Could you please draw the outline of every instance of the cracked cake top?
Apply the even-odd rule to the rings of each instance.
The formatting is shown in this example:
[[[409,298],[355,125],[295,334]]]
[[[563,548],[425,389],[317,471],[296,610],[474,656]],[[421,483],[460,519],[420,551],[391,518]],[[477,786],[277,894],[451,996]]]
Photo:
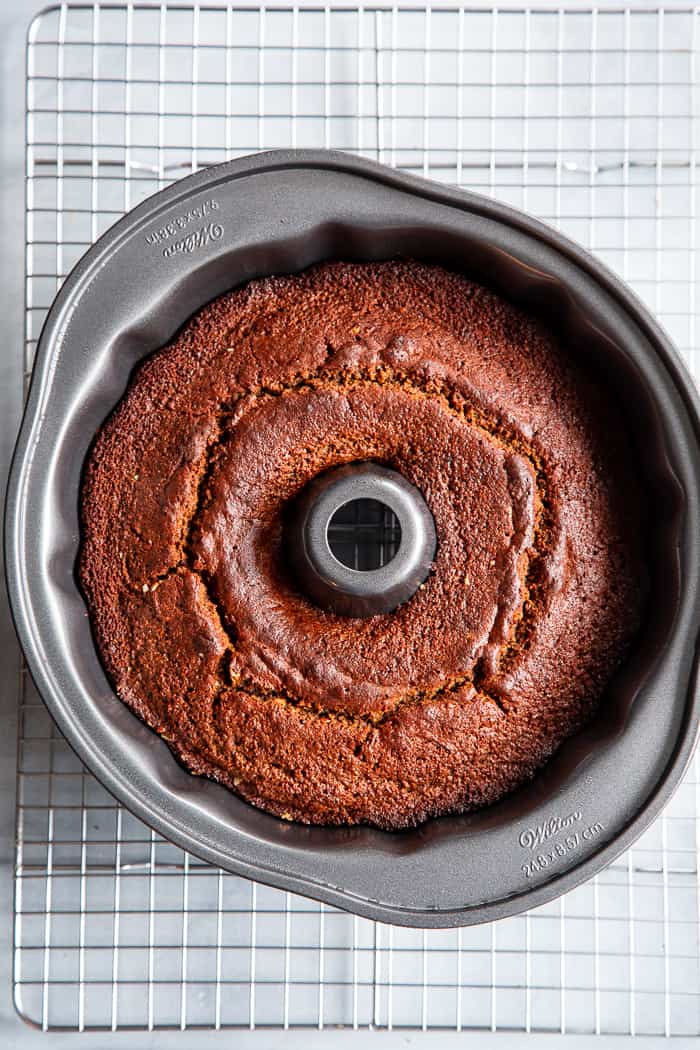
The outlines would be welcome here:
[[[125,396],[98,436],[86,467],[81,499],[82,531],[79,572],[101,658],[119,696],[164,738],[190,771],[214,777],[263,809],[288,819],[327,824],[368,822],[390,830],[495,801],[532,775],[564,739],[592,716],[640,621],[644,587],[640,494],[629,467],[630,449],[617,405],[544,326],[465,277],[411,261],[364,264],[326,263],[295,276],[260,279],[217,299],[198,313],[169,346],[152,355],[135,373]],[[285,556],[284,527],[294,499],[313,477],[339,464],[369,459],[394,468],[422,491],[436,522],[437,550],[430,576],[410,600],[391,613],[360,620],[321,610],[299,591]]]

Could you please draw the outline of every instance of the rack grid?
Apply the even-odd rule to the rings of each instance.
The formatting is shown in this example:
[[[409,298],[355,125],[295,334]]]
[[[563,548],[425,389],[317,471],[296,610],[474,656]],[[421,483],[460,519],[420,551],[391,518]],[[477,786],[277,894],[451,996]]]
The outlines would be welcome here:
[[[140,200],[189,171],[262,148],[292,145],[352,150],[409,171],[475,189],[531,211],[587,246],[632,284],[665,324],[697,377],[697,9],[620,4],[620,8],[423,6],[383,3],[290,3],[283,7],[273,1],[267,5],[205,6],[61,4],[38,15],[30,26],[27,62],[27,252],[25,365],[28,375],[43,317],[65,275],[96,237]],[[526,915],[462,931],[415,931],[378,924],[213,869],[160,838],[120,806],[83,767],[54,726],[23,672],[19,739],[14,974],[16,1007],[24,1018],[47,1030],[266,1027],[467,1029],[680,1035],[700,1035],[700,882],[697,863],[700,831],[700,771],[696,760],[669,807],[636,845],[592,882]]]

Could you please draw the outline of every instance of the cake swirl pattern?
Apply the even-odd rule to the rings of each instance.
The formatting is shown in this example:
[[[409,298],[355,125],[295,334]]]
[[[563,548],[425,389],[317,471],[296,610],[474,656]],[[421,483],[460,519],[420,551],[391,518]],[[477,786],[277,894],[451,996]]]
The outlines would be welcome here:
[[[103,662],[120,698],[164,737],[190,771],[216,778],[251,802],[284,818],[316,823],[371,823],[391,830],[493,802],[534,774],[559,744],[592,716],[638,625],[643,605],[643,538],[639,532],[640,496],[630,469],[628,440],[610,398],[540,324],[460,275],[413,263],[325,264],[296,276],[255,281],[205,306],[170,345],[147,359],[95,441],[82,488],[82,543],[78,570]],[[321,610],[301,595],[285,558],[284,526],[292,501],[310,479],[333,466],[375,459],[397,470],[422,491],[435,519],[439,545],[431,574],[413,598],[391,614],[358,621]]]

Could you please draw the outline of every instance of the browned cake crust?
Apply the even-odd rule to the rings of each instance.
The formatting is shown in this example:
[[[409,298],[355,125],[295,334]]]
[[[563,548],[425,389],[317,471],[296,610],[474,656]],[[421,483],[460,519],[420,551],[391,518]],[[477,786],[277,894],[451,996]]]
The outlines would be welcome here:
[[[84,475],[79,573],[100,653],[120,698],[163,737],[190,770],[222,782],[256,805],[287,819],[326,824],[368,822],[390,830],[493,802],[534,774],[561,742],[589,719],[639,623],[643,591],[639,493],[627,465],[631,454],[614,405],[594,379],[576,366],[543,326],[466,278],[414,262],[324,264],[297,276],[258,280],[221,297],[199,312],[172,343],[141,365],[123,399],[98,436]],[[396,469],[422,491],[434,515],[439,545],[432,573],[413,598],[392,614],[357,620],[322,611],[300,594],[284,560],[283,528],[291,501],[313,476],[339,463],[376,459]]]

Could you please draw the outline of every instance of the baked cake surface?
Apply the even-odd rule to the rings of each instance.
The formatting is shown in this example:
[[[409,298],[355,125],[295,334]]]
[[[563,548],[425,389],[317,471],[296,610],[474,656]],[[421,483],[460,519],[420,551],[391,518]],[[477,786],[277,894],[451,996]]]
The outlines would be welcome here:
[[[78,571],[101,658],[120,698],[160,734],[190,771],[219,780],[252,803],[286,819],[326,824],[367,822],[389,830],[492,803],[532,776],[564,739],[592,717],[639,624],[644,599],[640,499],[630,464],[630,447],[611,398],[541,324],[462,276],[410,261],[366,264],[325,263],[296,276],[260,279],[219,298],[198,312],[170,345],[146,359],[96,440],[85,470],[81,499],[82,537]],[[414,596],[393,613],[361,620],[322,611],[301,594],[285,559],[284,526],[294,499],[312,477],[343,462],[377,460],[397,470],[421,490],[434,516],[438,545],[432,573]]]

